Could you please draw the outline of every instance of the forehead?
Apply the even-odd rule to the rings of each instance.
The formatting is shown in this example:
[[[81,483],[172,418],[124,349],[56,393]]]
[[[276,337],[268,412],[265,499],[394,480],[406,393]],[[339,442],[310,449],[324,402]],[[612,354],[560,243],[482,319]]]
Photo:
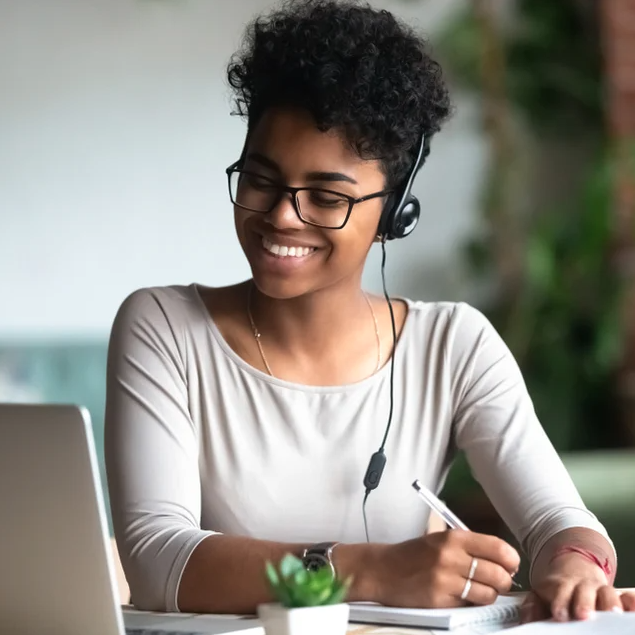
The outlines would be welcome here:
[[[348,143],[341,133],[334,129],[324,132],[318,129],[310,113],[299,109],[275,108],[266,112],[255,127],[250,137],[248,151],[263,154],[278,165],[282,173],[292,175],[317,171],[327,172],[331,171],[344,172],[359,182],[370,179],[384,181],[380,161],[362,159]]]

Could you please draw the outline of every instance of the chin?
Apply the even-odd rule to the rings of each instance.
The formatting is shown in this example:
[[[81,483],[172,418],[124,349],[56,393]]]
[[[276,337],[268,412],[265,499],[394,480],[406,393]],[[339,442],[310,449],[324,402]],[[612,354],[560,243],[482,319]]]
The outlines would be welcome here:
[[[278,279],[272,276],[259,274],[259,272],[252,269],[252,275],[254,283],[259,292],[267,297],[278,300],[290,300],[299,297],[316,290],[315,285],[306,280]]]

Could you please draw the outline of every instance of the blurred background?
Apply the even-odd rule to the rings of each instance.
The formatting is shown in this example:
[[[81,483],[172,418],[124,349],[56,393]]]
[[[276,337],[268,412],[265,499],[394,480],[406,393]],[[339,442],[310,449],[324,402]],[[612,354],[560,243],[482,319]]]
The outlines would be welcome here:
[[[411,238],[389,246],[388,282],[391,293],[417,299],[467,301],[482,309],[503,336],[520,364],[540,418],[590,508],[606,523],[616,542],[621,561],[618,584],[635,585],[635,299],[633,243],[635,224],[635,0],[377,0],[371,4],[390,10],[429,35],[452,86],[456,113],[432,145],[432,153],[414,188],[424,205],[420,226]],[[248,277],[248,269],[235,238],[224,170],[240,153],[245,123],[234,116],[223,72],[249,18],[276,3],[264,0],[0,0],[0,401],[81,402],[91,411],[101,461],[107,336],[117,308],[126,295],[141,286],[197,283],[226,285]],[[472,528],[508,537],[506,530],[460,456],[442,494]],[[379,251],[371,253],[364,278],[368,289],[380,291]]]

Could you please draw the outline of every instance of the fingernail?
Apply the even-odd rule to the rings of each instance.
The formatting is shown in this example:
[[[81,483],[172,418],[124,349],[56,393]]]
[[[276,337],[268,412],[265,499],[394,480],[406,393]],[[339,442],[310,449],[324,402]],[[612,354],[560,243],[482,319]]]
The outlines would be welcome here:
[[[618,606],[614,606],[611,610],[614,612],[619,613],[623,613],[624,611],[622,607]]]
[[[595,611],[587,609],[583,609],[581,612],[581,618],[582,620],[586,620],[593,619],[595,616]]]
[[[559,621],[567,621],[568,619],[568,614],[567,610],[562,608],[563,609],[557,609],[554,614],[555,619]]]

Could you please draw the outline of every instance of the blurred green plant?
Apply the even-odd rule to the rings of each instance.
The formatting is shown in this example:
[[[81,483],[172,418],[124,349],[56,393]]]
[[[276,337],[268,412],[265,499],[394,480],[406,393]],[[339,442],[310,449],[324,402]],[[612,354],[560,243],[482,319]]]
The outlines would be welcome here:
[[[572,130],[590,126],[596,130],[602,121],[602,60],[596,1],[590,0],[560,0],[554,3],[541,0],[517,0],[506,5],[509,14],[498,21],[504,23],[504,29],[498,31],[505,58],[506,69],[504,83],[507,97],[525,116],[531,127],[542,132],[549,131],[561,136]],[[465,88],[480,91],[484,90],[484,77],[482,65],[483,31],[477,9],[479,0],[471,0],[435,39],[435,46],[442,53],[450,71]]]
[[[563,451],[613,446],[615,442],[615,409],[614,388],[616,371],[621,360],[624,340],[621,321],[622,283],[610,256],[613,237],[612,206],[614,187],[613,160],[605,159],[590,172],[581,190],[567,203],[536,215],[527,229],[522,257],[522,277],[512,298],[495,297],[487,308],[490,319],[498,327],[521,367],[538,415],[556,448]],[[482,276],[491,274],[491,264],[485,252],[479,256]]]
[[[613,239],[612,205],[616,170],[613,158],[603,158],[590,172],[580,192],[567,204],[544,212],[534,218],[525,236],[526,247],[521,255],[523,275],[513,296],[496,295],[482,308],[507,343],[520,366],[539,419],[556,449],[561,452],[614,447],[619,443],[616,424],[617,402],[615,395],[615,378],[622,358],[625,337],[622,319],[623,283],[609,254]],[[446,483],[446,496],[463,496],[478,487],[471,477],[464,457],[460,455],[454,465]],[[495,265],[486,238],[478,238],[471,245],[473,272],[476,276],[491,277]]]
[[[602,106],[602,56],[596,2],[567,0],[551,3],[538,0],[517,0],[511,13],[501,16],[489,0],[472,0],[434,42],[455,82],[479,94],[483,108],[483,123],[492,153],[482,201],[483,229],[466,244],[467,262],[476,280],[493,281],[494,291],[481,308],[499,331],[519,363],[541,423],[558,451],[564,451],[615,446],[617,438],[615,380],[623,352],[624,330],[621,319],[622,279],[611,257],[614,235],[613,203],[617,168],[605,136]],[[589,154],[581,164],[584,177],[565,199],[538,203],[527,173],[518,178],[521,157],[532,163],[542,158],[540,144],[563,142],[583,136],[591,140]],[[446,492],[450,498],[475,489],[463,456],[458,458],[447,480]],[[518,134],[516,122],[520,121],[524,136]],[[528,147],[528,137],[537,147]]]
[[[297,608],[329,605],[344,602],[351,583],[351,578],[343,581],[333,576],[332,571],[327,567],[323,567],[315,571],[307,570],[300,559],[290,554],[285,554],[277,569],[271,562],[266,562],[266,574],[269,585],[276,599],[284,606],[288,608]]]

